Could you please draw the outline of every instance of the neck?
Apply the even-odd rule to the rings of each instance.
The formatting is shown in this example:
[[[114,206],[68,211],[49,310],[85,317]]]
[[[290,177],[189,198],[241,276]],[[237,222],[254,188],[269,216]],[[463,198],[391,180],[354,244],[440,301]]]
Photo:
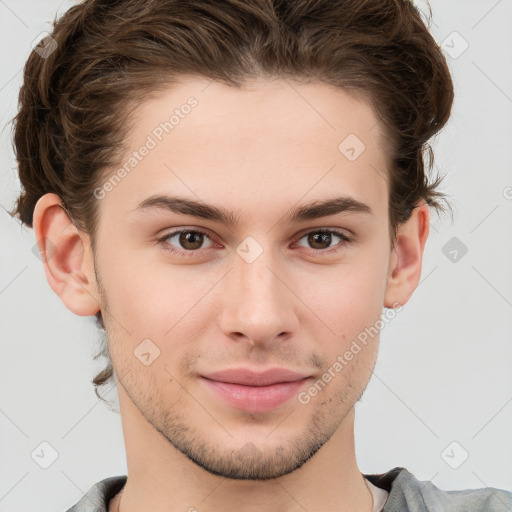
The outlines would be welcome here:
[[[308,510],[335,510],[339,512],[371,512],[373,498],[356,463],[354,440],[354,409],[350,410],[336,431],[317,453],[302,466],[293,472],[278,478],[267,480],[232,480],[211,474],[191,461],[173,446],[149,424],[119,387],[120,407],[127,455],[128,479],[122,491],[110,504],[109,512],[129,512],[148,510],[155,512],[195,511],[206,512],[233,510],[240,512],[249,512],[265,510],[269,512],[292,512]]]

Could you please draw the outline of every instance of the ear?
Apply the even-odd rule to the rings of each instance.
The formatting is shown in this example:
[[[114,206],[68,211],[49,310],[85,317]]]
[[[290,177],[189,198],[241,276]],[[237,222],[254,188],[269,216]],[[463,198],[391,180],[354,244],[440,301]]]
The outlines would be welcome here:
[[[421,274],[424,249],[429,232],[430,220],[428,205],[423,201],[414,208],[409,219],[398,227],[395,246],[391,252],[387,286],[385,293],[384,306],[390,308],[397,307],[398,304],[403,305],[407,302],[418,285]]]
[[[62,204],[59,196],[53,193],[47,193],[37,201],[33,215],[33,227],[48,283],[69,310],[80,316],[91,316],[100,310],[100,306],[89,236],[77,229],[70,219]]]

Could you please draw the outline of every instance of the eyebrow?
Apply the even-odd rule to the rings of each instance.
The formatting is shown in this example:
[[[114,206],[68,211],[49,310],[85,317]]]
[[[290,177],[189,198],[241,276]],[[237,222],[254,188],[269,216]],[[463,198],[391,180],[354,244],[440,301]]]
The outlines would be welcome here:
[[[226,209],[191,199],[174,196],[160,195],[153,195],[144,200],[132,211],[149,210],[161,210],[179,214],[187,215],[203,219],[219,222],[230,226],[238,223],[239,219],[233,212]],[[285,222],[294,223],[316,219],[341,213],[359,213],[369,215],[374,215],[369,205],[346,195],[321,201],[316,201],[293,209],[285,217]]]

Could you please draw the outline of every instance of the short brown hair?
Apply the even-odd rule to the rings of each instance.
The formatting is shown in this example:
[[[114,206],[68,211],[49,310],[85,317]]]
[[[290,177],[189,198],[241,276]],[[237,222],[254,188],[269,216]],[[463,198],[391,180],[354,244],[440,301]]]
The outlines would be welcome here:
[[[454,95],[452,79],[444,55],[422,19],[422,14],[410,0],[169,0],[85,0],[69,9],[54,25],[51,35],[55,49],[48,56],[34,48],[26,63],[19,98],[19,110],[14,120],[14,144],[23,191],[17,201],[14,213],[31,228],[35,203],[44,193],[53,192],[59,195],[68,214],[77,227],[89,234],[94,247],[98,207],[93,191],[118,162],[129,127],[130,112],[149,94],[169,86],[180,76],[199,76],[238,87],[254,78],[287,78],[328,83],[369,102],[385,127],[384,143],[389,155],[389,226],[393,240],[398,226],[409,218],[413,209],[423,200],[437,210],[444,210],[441,200],[450,206],[438,188],[441,178],[431,181],[423,161],[427,152],[430,172],[433,166],[433,151],[427,141],[443,127],[449,119]],[[112,377],[113,370],[110,364],[92,380],[97,389]],[[109,359],[107,345],[100,352]],[[100,326],[104,328],[99,311],[97,317]]]

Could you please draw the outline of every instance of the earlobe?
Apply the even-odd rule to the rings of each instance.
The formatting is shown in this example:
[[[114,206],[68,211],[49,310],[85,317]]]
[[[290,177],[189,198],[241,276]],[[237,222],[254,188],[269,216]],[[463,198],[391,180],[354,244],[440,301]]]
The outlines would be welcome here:
[[[408,300],[418,285],[421,275],[423,254],[425,245],[429,232],[429,223],[430,219],[428,206],[424,201],[413,210],[409,219],[398,227],[395,246],[391,253],[388,279],[383,306],[390,308],[396,307],[397,304],[404,305]]]
[[[81,233],[71,221],[58,195],[53,193],[47,193],[38,200],[35,207],[33,217],[33,227],[48,283],[69,310],[80,316],[92,316],[100,309],[89,239],[86,234]]]

